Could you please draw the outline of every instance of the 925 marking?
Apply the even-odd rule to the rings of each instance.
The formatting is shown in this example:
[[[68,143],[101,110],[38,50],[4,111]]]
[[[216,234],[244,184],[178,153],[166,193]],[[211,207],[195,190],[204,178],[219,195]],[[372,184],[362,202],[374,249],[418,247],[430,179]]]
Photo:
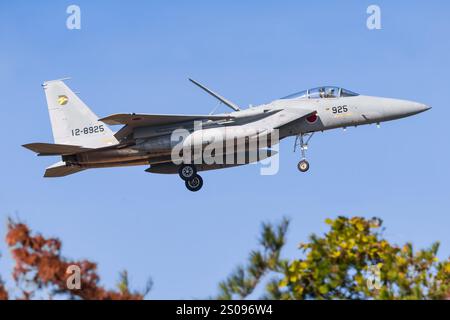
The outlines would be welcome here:
[[[72,132],[72,136],[88,135],[93,134],[100,133],[105,131],[104,126],[105,125],[100,125],[98,126],[94,126],[82,128],[73,129],[71,132]]]
[[[332,109],[332,113],[335,114],[339,114],[346,113],[350,110],[348,110],[348,106],[346,105],[344,105],[342,106],[333,107]]]

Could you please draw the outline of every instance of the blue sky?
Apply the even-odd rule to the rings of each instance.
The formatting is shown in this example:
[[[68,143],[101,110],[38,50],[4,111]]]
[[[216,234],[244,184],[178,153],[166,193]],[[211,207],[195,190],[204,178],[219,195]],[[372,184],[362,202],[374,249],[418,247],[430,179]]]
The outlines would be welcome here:
[[[416,248],[426,247],[436,240],[441,241],[440,258],[450,256],[449,125],[450,112],[448,103],[450,7],[449,1],[375,1],[382,9],[382,30],[369,31],[366,27],[368,1],[221,1],[75,1],[1,1],[0,6],[0,110],[3,151],[0,160],[0,238],[5,238],[7,216],[18,217],[45,235],[62,238],[64,255],[74,258],[86,258],[98,262],[103,285],[114,287],[121,269],[128,269],[134,287],[143,287],[150,276],[156,284],[148,298],[204,298],[216,293],[218,283],[247,258],[248,252],[256,246],[261,221],[277,222],[285,215],[293,219],[284,256],[298,258],[297,244],[312,234],[326,232],[325,218],[339,215],[381,217],[385,222],[387,238],[396,243],[412,241]],[[260,176],[258,167],[252,166],[203,173],[205,184],[201,192],[189,193],[177,176],[149,175],[140,167],[88,171],[61,179],[48,180],[42,179],[43,169],[58,159],[36,157],[20,146],[25,143],[53,141],[41,82],[67,76],[73,77],[68,83],[99,116],[122,112],[167,113],[209,113],[217,103],[187,81],[188,76],[200,80],[239,105],[264,103],[300,90],[320,85],[338,85],[360,93],[419,101],[434,107],[431,111],[411,118],[383,124],[381,129],[371,126],[326,132],[313,137],[308,153],[312,171],[301,175],[295,168],[300,156],[292,152],[293,138],[281,142],[280,171],[276,176]],[[82,30],[71,30],[65,28],[67,6],[74,3],[82,8]],[[0,274],[13,286],[9,276],[13,263],[5,246],[1,240]]]

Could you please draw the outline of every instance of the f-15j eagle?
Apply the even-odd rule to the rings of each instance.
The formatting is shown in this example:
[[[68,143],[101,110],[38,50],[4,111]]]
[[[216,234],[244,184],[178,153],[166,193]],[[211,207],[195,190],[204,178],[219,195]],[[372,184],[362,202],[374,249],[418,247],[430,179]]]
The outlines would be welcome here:
[[[61,156],[61,161],[47,168],[44,177],[61,177],[92,168],[116,167],[142,165],[150,165],[146,171],[152,173],[178,173],[189,190],[196,191],[201,189],[203,181],[197,172],[237,166],[236,163],[221,164],[192,161],[192,156],[186,161],[179,163],[173,162],[172,151],[177,141],[173,142],[172,133],[178,129],[184,129],[192,136],[200,134],[208,137],[208,133],[241,132],[250,132],[241,129],[249,129],[253,132],[272,132],[276,129],[280,140],[293,135],[296,139],[295,148],[300,148],[302,157],[297,168],[302,172],[309,171],[309,164],[305,157],[309,140],[315,132],[339,128],[384,122],[414,115],[430,109],[430,107],[416,102],[360,95],[342,88],[326,86],[303,91],[259,106],[250,107],[245,110],[199,83],[191,79],[189,80],[233,110],[232,112],[213,115],[122,114],[115,114],[99,119],[78,96],[62,80],[46,81],[43,85],[48,106],[54,139],[54,143],[31,143],[23,146],[41,156]],[[114,133],[108,126],[122,125],[121,129]],[[199,139],[200,148],[206,141]],[[200,128],[194,123],[201,123]],[[262,160],[258,157],[252,161]],[[250,152],[248,147],[243,151]],[[266,157],[271,157],[270,151]]]

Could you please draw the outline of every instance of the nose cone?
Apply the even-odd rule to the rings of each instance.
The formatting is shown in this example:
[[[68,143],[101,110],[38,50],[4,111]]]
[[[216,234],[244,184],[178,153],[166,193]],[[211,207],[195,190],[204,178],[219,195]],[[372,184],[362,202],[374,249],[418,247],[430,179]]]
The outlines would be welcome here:
[[[415,115],[426,111],[432,108],[424,104],[416,102],[403,100],[393,100],[391,104],[385,109],[387,117],[400,118],[407,117]]]
[[[410,102],[407,107],[408,111],[409,114],[412,115],[424,112],[432,108],[424,104],[414,102]]]

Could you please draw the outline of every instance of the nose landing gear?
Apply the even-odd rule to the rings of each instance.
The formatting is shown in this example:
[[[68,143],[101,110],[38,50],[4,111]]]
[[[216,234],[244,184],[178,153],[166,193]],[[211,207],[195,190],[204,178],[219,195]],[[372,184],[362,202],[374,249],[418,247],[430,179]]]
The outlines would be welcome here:
[[[298,147],[299,148],[301,152],[302,159],[301,160],[298,164],[297,166],[299,171],[303,172],[307,172],[308,171],[310,167],[309,163],[306,159],[306,152],[308,148],[308,144],[312,137],[313,137],[314,133],[307,133],[303,134],[298,135],[296,138],[294,146],[294,153]],[[306,142],[305,140],[306,137]]]
[[[301,160],[298,164],[297,166],[299,171],[303,172],[307,172],[308,171],[310,166],[308,161],[306,160]]]
[[[195,166],[190,164],[185,164],[181,165],[178,172],[181,179],[185,181],[185,185],[187,189],[193,192],[199,191],[202,188],[203,184],[203,179],[197,174],[197,170]]]

